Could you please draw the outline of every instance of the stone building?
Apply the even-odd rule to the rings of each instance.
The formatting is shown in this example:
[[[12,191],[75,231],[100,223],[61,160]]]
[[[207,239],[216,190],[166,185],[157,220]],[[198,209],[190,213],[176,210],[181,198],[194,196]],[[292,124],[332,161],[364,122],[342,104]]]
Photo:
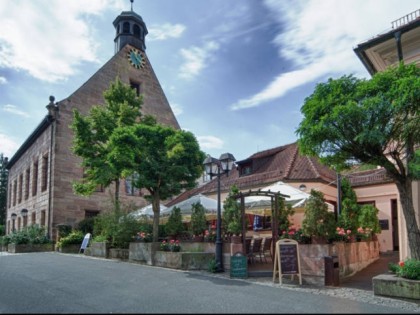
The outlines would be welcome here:
[[[48,113],[8,162],[7,167],[9,173],[6,233],[9,233],[31,224],[38,224],[46,227],[49,235],[52,239],[56,238],[57,225],[63,224],[74,226],[82,219],[96,215],[105,208],[110,199],[110,191],[113,187],[105,189],[101,187],[92,195],[88,197],[77,196],[73,191],[71,182],[82,179],[83,171],[80,165],[81,159],[73,154],[71,150],[73,135],[69,127],[72,122],[74,108],[84,115],[89,113],[90,108],[94,105],[105,104],[103,93],[117,77],[123,82],[132,86],[138,93],[143,95],[142,114],[154,115],[158,122],[179,129],[178,123],[150,63],[145,51],[145,40],[148,30],[141,16],[132,11],[123,11],[113,22],[116,31],[114,56],[107,62],[81,86],[68,97],[57,102],[52,95],[47,106]],[[139,190],[132,187],[129,180],[123,180],[120,185],[121,201],[131,201],[138,207],[144,206],[146,203]]]

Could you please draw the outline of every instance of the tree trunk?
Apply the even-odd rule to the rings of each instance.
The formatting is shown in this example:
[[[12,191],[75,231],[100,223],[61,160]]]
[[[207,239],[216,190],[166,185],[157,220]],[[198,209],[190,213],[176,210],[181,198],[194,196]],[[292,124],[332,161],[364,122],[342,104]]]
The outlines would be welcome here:
[[[419,223],[417,222],[414,208],[413,204],[412,187],[412,181],[408,180],[402,183],[396,180],[397,188],[399,192],[400,196],[400,200],[406,224],[408,245],[410,250],[409,257],[420,260],[420,232]]]
[[[153,242],[158,242],[159,234],[159,229],[160,209],[160,197],[159,192],[156,192],[156,190],[152,196],[152,207],[154,215],[153,220]]]

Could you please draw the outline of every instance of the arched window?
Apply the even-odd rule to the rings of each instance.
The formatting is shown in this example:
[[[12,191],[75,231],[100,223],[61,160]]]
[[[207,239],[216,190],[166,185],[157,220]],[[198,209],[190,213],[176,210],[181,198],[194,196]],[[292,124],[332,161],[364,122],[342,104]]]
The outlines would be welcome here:
[[[123,25],[123,33],[129,33],[130,31],[130,26],[129,22],[124,22]]]
[[[133,27],[133,30],[134,36],[140,38],[140,28],[136,23]]]

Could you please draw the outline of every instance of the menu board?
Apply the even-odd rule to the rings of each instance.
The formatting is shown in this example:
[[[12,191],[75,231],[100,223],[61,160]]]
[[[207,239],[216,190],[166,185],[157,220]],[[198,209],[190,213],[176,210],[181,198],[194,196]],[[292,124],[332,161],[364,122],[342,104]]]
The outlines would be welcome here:
[[[230,266],[230,277],[235,278],[247,278],[248,276],[247,263],[247,257],[242,254],[242,253],[239,252],[232,256],[231,255]]]
[[[297,251],[297,246],[294,244],[280,244],[280,253],[281,273],[284,274],[297,274],[299,273],[299,269]]]

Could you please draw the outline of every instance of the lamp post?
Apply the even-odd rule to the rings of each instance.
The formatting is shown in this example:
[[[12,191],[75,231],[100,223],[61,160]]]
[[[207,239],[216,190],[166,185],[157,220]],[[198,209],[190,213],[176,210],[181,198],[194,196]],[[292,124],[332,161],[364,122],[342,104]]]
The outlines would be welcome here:
[[[28,210],[26,209],[22,209],[21,212],[21,214],[23,218],[23,227],[26,227],[27,225],[27,220]]]
[[[12,213],[11,215],[12,223],[12,232],[15,232],[15,221],[17,217],[17,214],[16,213]]]
[[[205,171],[210,177],[217,176],[217,215],[216,238],[216,272],[224,272],[223,262],[222,247],[223,243],[221,237],[221,203],[220,180],[220,176],[225,173],[229,174],[229,172],[233,167],[235,159],[233,155],[229,153],[225,153],[220,156],[219,160],[208,155],[203,163],[205,167]]]

